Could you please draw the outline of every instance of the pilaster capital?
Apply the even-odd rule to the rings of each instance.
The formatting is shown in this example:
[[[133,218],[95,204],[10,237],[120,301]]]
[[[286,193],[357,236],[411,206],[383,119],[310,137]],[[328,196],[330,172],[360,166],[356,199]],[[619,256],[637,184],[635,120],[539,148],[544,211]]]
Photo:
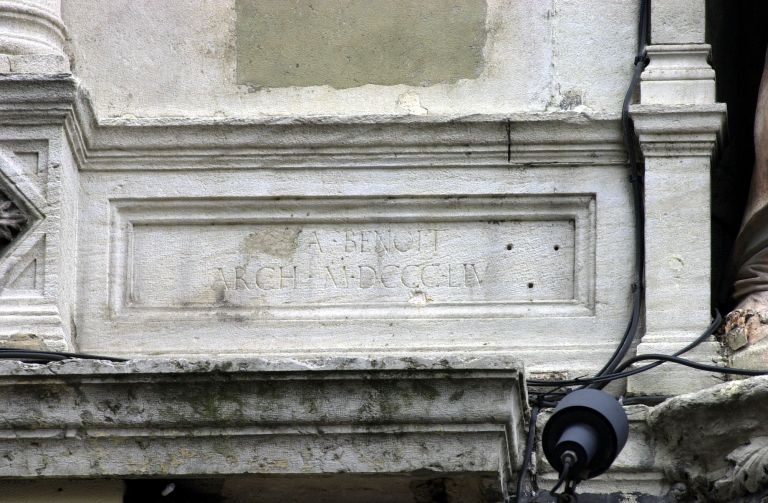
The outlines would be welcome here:
[[[633,105],[630,111],[643,153],[647,157],[709,157],[722,138],[726,117],[726,105],[719,103],[704,105]]]

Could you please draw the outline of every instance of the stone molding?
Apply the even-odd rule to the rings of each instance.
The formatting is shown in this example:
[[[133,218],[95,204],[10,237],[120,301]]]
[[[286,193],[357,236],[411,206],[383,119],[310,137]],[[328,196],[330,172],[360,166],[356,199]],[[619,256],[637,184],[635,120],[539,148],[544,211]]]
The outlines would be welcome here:
[[[657,104],[661,105],[688,104],[710,104],[716,102],[715,89],[715,72],[707,61],[712,48],[707,44],[671,44],[667,45],[652,45],[647,47],[647,53],[650,61],[642,75],[640,90],[643,105]]]
[[[433,166],[459,167],[468,166],[512,166],[591,165],[621,163],[627,158],[621,143],[618,117],[610,115],[587,116],[577,113],[537,113],[504,115],[450,116],[402,116],[281,118],[260,120],[132,119],[128,120],[96,119],[89,102],[81,94],[76,110],[78,126],[86,139],[79,151],[82,171],[239,169],[339,168],[362,166],[387,168]]]
[[[231,359],[224,361],[151,360],[114,363],[99,361],[70,361],[39,366],[0,361],[0,384],[15,396],[0,412],[0,477],[41,478],[257,474],[408,473],[425,471],[439,477],[470,474],[485,480],[495,495],[505,494],[521,461],[522,423],[526,400],[520,363],[506,355],[456,357],[310,358]]]
[[[60,12],[60,0],[2,0],[0,4],[0,53],[15,55],[43,55],[50,54],[64,56],[65,31]]]
[[[706,105],[669,105],[649,104],[632,105],[631,110],[632,118],[644,158],[659,157],[667,158],[692,157],[702,157],[711,158],[715,153],[725,131],[726,106],[723,102]]]
[[[364,169],[371,173],[413,168],[451,170],[487,169],[500,170],[512,168],[523,177],[529,168],[562,172],[582,168],[615,172],[626,162],[617,115],[590,116],[574,112],[434,117],[366,117],[347,122],[347,118],[315,117],[307,119],[216,120],[156,119],[96,119],[86,93],[78,88],[71,78],[17,75],[0,78],[0,110],[4,126],[11,128],[57,127],[64,131],[72,158],[68,163],[79,168],[71,172],[81,180],[92,175],[108,176],[112,173],[184,175],[193,171],[216,177],[219,172],[242,173],[274,172],[297,169]],[[39,320],[60,319],[63,344],[48,347],[73,349],[66,327],[73,325],[68,315],[48,314]],[[613,343],[590,343],[590,355],[599,347],[606,355],[612,351]],[[524,350],[521,355],[545,361],[539,347]],[[71,300],[76,292],[73,282],[68,282],[71,293],[62,296]],[[210,198],[212,194],[188,193],[189,198]],[[579,321],[593,327],[588,311]],[[558,348],[558,354],[585,349]],[[72,254],[66,256],[74,270],[76,265]],[[12,316],[20,316],[21,306],[17,305]],[[617,183],[623,183],[623,177],[613,174]],[[499,195],[510,189],[492,191]],[[613,277],[611,284],[620,286]]]

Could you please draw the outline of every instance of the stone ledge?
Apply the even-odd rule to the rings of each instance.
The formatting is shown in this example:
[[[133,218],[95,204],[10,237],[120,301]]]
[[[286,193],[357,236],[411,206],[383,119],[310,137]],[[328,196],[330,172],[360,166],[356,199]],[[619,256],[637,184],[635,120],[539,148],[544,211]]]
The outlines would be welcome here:
[[[462,356],[351,358],[319,357],[188,361],[180,359],[137,360],[124,363],[74,360],[42,365],[0,361],[0,386],[14,398],[0,412],[0,478],[105,477],[128,477],[189,475],[366,473],[371,474],[471,474],[494,481],[502,493],[519,463],[525,395],[520,362],[504,355]]]

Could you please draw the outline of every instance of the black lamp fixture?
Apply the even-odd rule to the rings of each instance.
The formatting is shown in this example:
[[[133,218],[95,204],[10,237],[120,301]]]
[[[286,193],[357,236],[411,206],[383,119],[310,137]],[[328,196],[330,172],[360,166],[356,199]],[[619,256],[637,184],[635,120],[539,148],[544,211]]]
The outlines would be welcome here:
[[[595,477],[607,471],[623,448],[628,438],[629,426],[628,419],[621,405],[613,397],[602,391],[595,389],[581,389],[571,393],[561,400],[553,412],[543,430],[542,441],[544,453],[549,463],[560,475],[557,485],[552,489],[551,493],[558,496],[558,501],[563,502],[575,501],[575,487],[581,481]],[[556,494],[557,489],[565,483],[563,493]]]

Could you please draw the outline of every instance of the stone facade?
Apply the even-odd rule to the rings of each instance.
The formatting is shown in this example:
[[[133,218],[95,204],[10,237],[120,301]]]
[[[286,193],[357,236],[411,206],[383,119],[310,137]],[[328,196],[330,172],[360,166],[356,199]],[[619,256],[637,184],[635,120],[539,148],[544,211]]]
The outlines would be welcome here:
[[[391,0],[374,6],[362,0],[222,1],[0,1],[0,347],[95,353],[130,359],[126,363],[76,360],[44,365],[2,362],[0,383],[13,397],[0,415],[0,487],[52,501],[138,501],[139,478],[157,479],[159,491],[195,486],[237,502],[256,489],[270,502],[292,493],[297,501],[346,501],[510,501],[522,462],[529,407],[524,377],[576,377],[596,373],[614,352],[630,316],[634,276],[632,192],[621,122],[622,101],[632,75],[640,4],[616,1]],[[631,112],[644,162],[644,300],[638,353],[672,353],[694,340],[711,322],[710,171],[724,137],[725,105],[716,102],[714,72],[708,62],[704,0],[653,0],[647,65]],[[713,453],[734,463],[713,494],[702,482],[716,467],[685,465],[670,449],[680,411],[705,395],[686,395],[658,406],[630,405],[631,443],[609,473],[582,486],[591,494],[635,493],[651,499],[673,496],[728,499],[761,490],[738,481],[743,467],[764,458],[764,445]],[[677,369],[641,374],[611,388],[617,394],[669,396],[702,390],[720,382],[722,375]],[[706,341],[688,356],[700,362],[723,364],[715,341]],[[539,458],[533,469],[542,488],[556,481]]]

